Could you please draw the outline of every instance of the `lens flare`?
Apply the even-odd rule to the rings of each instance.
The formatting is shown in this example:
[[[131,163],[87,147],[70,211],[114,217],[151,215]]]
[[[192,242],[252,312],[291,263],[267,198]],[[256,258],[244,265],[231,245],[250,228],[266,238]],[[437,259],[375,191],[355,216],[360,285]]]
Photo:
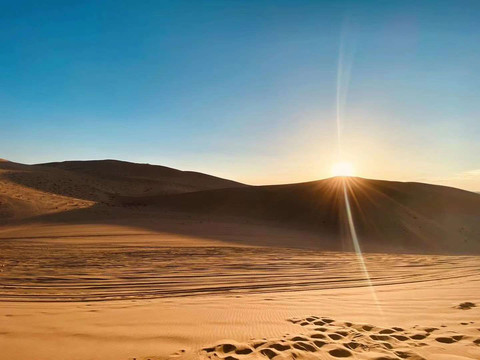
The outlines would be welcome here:
[[[371,292],[372,297],[375,305],[379,314],[383,316],[383,312],[380,305],[375,289],[368,271],[362,251],[360,245],[356,230],[349,199],[347,188],[347,181],[345,178],[343,181],[343,193],[345,202],[345,206],[347,218],[347,222],[350,235],[357,258],[365,279]]]
[[[337,133],[337,159],[343,159],[342,138],[343,122],[351,70],[353,62],[353,47],[348,51],[347,35],[349,34],[348,27],[348,23],[344,22],[340,39],[339,55],[337,73],[336,119]],[[346,223],[351,240],[362,272],[371,294],[373,302],[376,307],[379,314],[383,316],[382,310],[363,255],[358,237],[350,202],[349,193],[347,187],[353,180],[347,177],[354,175],[354,169],[351,163],[342,161],[334,164],[332,168],[332,176],[342,176],[344,203],[346,215]]]
[[[354,176],[354,168],[352,164],[348,162],[338,162],[333,165],[331,170],[332,176]]]

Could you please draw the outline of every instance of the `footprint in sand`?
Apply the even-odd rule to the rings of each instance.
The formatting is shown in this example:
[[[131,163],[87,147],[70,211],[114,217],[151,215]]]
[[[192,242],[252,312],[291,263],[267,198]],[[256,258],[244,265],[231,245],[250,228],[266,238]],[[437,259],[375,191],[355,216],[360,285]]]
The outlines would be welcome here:
[[[313,346],[306,342],[295,342],[297,343],[293,344],[293,347],[299,350],[301,350],[310,352],[314,352],[318,349],[317,348]]]
[[[239,355],[246,355],[252,353],[253,351],[252,349],[245,347],[246,348],[242,348],[235,350],[235,353]]]
[[[224,344],[222,350],[225,353],[234,352],[232,351],[236,350],[236,346],[232,344]]]
[[[474,307],[476,307],[476,304],[472,302],[464,302],[456,306],[457,309],[466,310],[468,310]]]
[[[428,335],[429,334],[424,335],[426,334],[416,334],[409,337],[414,340],[421,340],[425,339]]]
[[[457,342],[463,338],[463,336],[451,336],[449,337],[439,337],[435,338],[436,341],[441,343],[450,344]]]
[[[374,334],[370,335],[370,337],[372,340],[383,341],[387,341],[391,339],[391,337],[386,335],[381,335]]]
[[[396,334],[391,335],[392,338],[394,338],[399,341],[405,341],[409,340],[409,337],[402,335]]]
[[[334,333],[332,334],[328,334],[328,337],[332,339],[333,340],[339,340],[343,338],[344,337],[338,334]]]
[[[275,343],[271,345],[270,344],[270,348],[272,348],[279,351],[285,351],[290,349],[291,347],[291,346],[287,344]]]
[[[252,339],[248,342],[241,344],[232,341],[205,348],[200,354],[211,360],[255,360],[262,359],[267,360],[304,359],[319,358],[332,359],[349,358],[375,360],[426,360],[414,351],[417,347],[434,346],[439,343],[444,344],[452,344],[467,338],[466,336],[441,327],[422,327],[418,325],[408,329],[398,327],[382,328],[367,324],[357,324],[350,322],[340,322],[326,317],[310,316],[305,318],[288,319],[288,321],[299,326],[299,332],[295,335],[286,334],[279,338],[265,339]],[[471,346],[477,348],[480,344],[480,338],[465,343],[465,346]],[[430,335],[436,333],[435,337]]]
[[[273,359],[274,357],[278,355],[278,353],[271,349],[262,349],[261,351],[260,349],[260,354],[267,356],[269,359]]]
[[[353,350],[354,350],[358,348],[358,347],[362,345],[354,341],[350,341],[352,342],[342,344],[348,349]]]
[[[352,356],[352,354],[349,350],[341,348],[337,348],[337,349],[330,350],[329,353],[331,355],[338,358],[343,358]]]

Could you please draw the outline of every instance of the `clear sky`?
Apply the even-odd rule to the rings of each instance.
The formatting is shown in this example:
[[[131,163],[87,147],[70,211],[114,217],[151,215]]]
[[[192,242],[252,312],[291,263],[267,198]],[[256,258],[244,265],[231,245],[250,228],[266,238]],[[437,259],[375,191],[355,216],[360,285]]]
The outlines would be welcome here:
[[[73,159],[96,159],[111,158],[165,165],[182,169],[196,170],[253,184],[299,182],[329,177],[333,162],[351,161],[358,176],[395,180],[411,180],[446,184],[480,191],[480,1],[355,1],[224,1],[0,1],[0,157],[19,162],[32,163]]]

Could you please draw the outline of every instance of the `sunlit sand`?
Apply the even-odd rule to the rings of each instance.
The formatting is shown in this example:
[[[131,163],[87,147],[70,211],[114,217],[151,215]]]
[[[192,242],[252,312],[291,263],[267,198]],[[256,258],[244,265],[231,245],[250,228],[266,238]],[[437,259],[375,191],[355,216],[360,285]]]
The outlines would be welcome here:
[[[201,183],[171,169],[117,162],[101,164],[104,173],[99,176],[96,163],[31,166],[5,162],[1,163],[0,290],[2,328],[0,342],[4,359],[224,359],[228,360],[257,359],[480,359],[480,259],[477,241],[480,195],[449,188],[340,177],[321,182],[257,188],[221,179],[193,174]],[[447,203],[451,212],[447,223],[442,222],[445,209],[427,199],[433,194]],[[105,173],[121,170],[122,176],[114,179]],[[174,173],[176,181],[163,181]]]

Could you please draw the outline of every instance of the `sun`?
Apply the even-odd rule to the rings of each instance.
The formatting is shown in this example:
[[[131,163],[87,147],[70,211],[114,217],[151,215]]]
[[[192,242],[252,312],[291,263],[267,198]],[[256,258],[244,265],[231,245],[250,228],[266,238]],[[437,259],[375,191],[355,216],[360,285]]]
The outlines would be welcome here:
[[[350,176],[354,176],[354,168],[352,164],[348,162],[338,162],[333,165],[331,170],[332,176],[340,176],[345,177]]]

